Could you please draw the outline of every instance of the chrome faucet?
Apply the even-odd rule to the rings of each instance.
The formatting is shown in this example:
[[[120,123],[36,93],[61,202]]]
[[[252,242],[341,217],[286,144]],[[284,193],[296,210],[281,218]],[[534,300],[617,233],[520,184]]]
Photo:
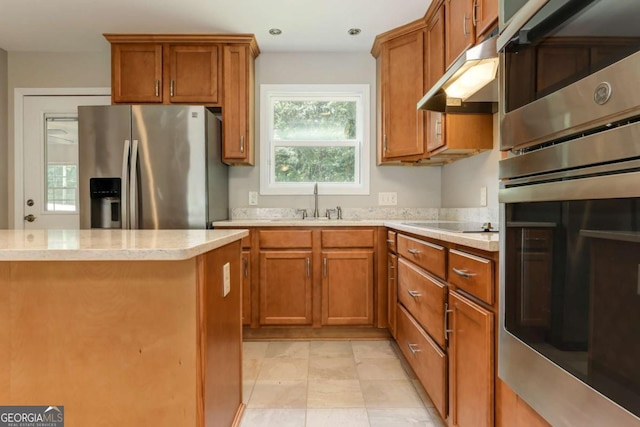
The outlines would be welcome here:
[[[313,214],[313,218],[319,218],[318,199],[318,186],[317,181],[314,185],[314,193],[315,202]]]

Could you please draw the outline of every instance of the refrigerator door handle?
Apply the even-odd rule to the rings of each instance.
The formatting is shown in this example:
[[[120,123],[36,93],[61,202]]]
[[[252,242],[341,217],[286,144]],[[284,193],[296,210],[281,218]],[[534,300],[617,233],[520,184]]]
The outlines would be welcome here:
[[[130,229],[137,229],[138,227],[137,193],[137,170],[138,148],[138,140],[133,140],[131,151],[131,161],[129,167],[129,201]]]
[[[131,148],[130,140],[124,140],[124,144],[122,160],[121,185],[121,194],[120,203],[121,209],[120,213],[121,219],[121,226],[124,230],[129,228],[128,205],[129,170],[129,166],[130,146]]]

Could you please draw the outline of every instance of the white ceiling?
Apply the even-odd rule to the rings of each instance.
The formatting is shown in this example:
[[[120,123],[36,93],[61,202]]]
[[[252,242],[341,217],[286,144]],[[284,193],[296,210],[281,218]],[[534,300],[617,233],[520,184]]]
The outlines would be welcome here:
[[[0,48],[9,51],[69,52],[82,51],[108,51],[109,45],[103,37],[102,33],[254,33],[262,52],[322,51],[327,52],[369,52],[376,35],[422,17],[432,0],[45,0],[0,0]],[[346,31],[353,27],[363,29],[359,36],[349,36]],[[267,31],[275,26],[284,32],[279,36],[270,36]]]

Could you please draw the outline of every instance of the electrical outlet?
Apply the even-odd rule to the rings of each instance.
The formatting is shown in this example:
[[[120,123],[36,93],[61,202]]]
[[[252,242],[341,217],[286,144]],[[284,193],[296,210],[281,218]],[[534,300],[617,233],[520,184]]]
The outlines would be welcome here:
[[[397,205],[397,193],[395,192],[380,192],[379,195],[379,204],[380,206],[384,206]]]
[[[223,297],[225,297],[229,294],[231,285],[230,282],[230,264],[227,262],[223,267]]]
[[[480,206],[487,206],[487,188],[488,187],[484,186],[480,188]]]
[[[258,193],[254,191],[250,191],[249,194],[249,205],[258,205]]]

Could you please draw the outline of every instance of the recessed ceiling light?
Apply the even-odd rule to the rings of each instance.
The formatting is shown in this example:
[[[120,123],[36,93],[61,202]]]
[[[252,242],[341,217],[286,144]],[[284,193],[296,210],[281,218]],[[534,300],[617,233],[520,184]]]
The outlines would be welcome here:
[[[348,34],[354,36],[359,35],[361,33],[361,29],[357,28],[352,28],[348,30]]]
[[[272,35],[278,35],[282,34],[282,30],[281,30],[277,28],[273,28],[269,30],[269,33]]]

